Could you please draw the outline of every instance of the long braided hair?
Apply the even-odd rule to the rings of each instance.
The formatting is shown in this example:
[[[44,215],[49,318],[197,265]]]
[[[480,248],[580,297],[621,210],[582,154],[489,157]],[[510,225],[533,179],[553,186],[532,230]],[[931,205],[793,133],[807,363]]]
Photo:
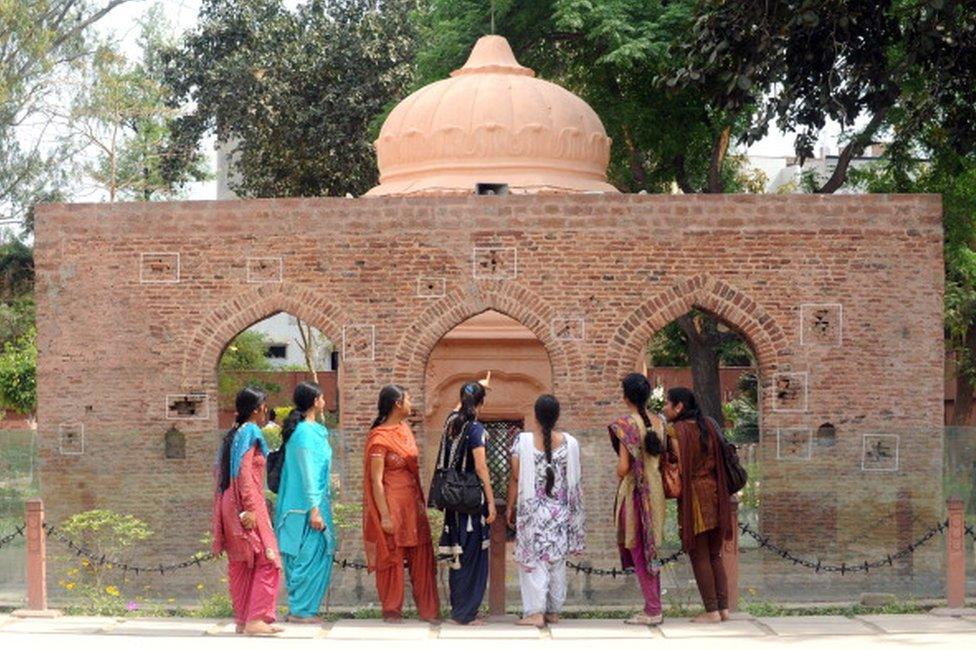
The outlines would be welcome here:
[[[257,388],[246,387],[237,394],[235,401],[236,416],[234,425],[223,437],[220,454],[220,474],[219,487],[222,494],[230,485],[231,449],[235,435],[242,425],[251,419],[253,415],[266,402],[266,393]]]
[[[632,373],[623,378],[622,385],[625,399],[636,408],[646,428],[645,443],[645,451],[652,456],[659,456],[663,450],[662,443],[652,426],[646,407],[652,391],[650,383],[646,376],[640,373]]]
[[[541,426],[546,464],[546,476],[545,491],[547,496],[551,496],[552,489],[555,481],[555,474],[552,462],[552,439],[553,429],[560,415],[560,403],[554,395],[544,394],[537,399],[534,406],[535,417]]]

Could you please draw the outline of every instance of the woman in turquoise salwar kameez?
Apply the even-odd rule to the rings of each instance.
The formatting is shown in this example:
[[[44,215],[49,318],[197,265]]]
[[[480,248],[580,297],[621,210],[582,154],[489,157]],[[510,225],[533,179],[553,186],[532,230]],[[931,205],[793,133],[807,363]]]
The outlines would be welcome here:
[[[321,623],[318,614],[320,605],[331,579],[336,542],[331,503],[330,478],[332,451],[328,440],[329,431],[316,420],[323,412],[325,404],[321,389],[315,384],[303,382],[294,391],[294,409],[283,426],[282,438],[285,454],[277,500],[275,528],[285,571],[289,611],[288,620],[292,622]]]

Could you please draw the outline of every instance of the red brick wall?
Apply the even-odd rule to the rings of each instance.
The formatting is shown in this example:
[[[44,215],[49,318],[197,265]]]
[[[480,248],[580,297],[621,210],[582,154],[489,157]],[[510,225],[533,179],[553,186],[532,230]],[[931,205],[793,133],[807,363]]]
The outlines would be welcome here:
[[[757,354],[761,382],[763,503],[772,515],[764,531],[825,555],[892,548],[899,537],[896,510],[910,508],[919,531],[939,518],[943,389],[941,201],[938,196],[623,196],[384,199],[324,199],[44,206],[38,211],[36,251],[39,364],[39,432],[42,484],[51,521],[96,504],[136,514],[153,522],[158,554],[170,558],[194,550],[208,523],[217,412],[215,366],[223,347],[243,328],[279,310],[289,311],[343,345],[339,384],[341,428],[332,435],[345,499],[359,499],[361,445],[381,385],[394,380],[410,388],[422,413],[424,365],[439,337],[469,317],[490,308],[508,314],[536,333],[551,356],[555,391],[564,404],[563,426],[583,439],[590,547],[595,564],[613,562],[609,508],[616,480],[604,426],[621,412],[618,380],[639,365],[645,344],[655,331],[694,306],[711,311],[747,337]],[[167,419],[167,394],[206,393],[209,412],[200,419]],[[789,372],[810,385],[782,403],[774,397],[774,374]],[[186,435],[186,459],[163,459],[163,435],[173,424]],[[868,438],[885,453],[864,465],[865,434],[898,435],[898,469],[893,470],[894,438]],[[144,263],[140,253],[179,253],[179,277],[165,264]],[[815,432],[824,421],[836,426],[834,445],[817,444]],[[354,532],[346,535],[343,554],[358,553]],[[826,303],[842,305],[842,327],[838,329],[836,308],[805,307]],[[809,517],[818,501],[827,504],[819,517]],[[475,248],[499,248],[493,260]]]

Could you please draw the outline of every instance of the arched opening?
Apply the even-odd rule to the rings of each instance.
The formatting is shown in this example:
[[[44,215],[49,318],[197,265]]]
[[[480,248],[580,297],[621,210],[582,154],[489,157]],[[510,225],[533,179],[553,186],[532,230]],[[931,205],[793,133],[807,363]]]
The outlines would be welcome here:
[[[739,497],[739,520],[758,530],[760,522],[760,502],[759,487],[762,483],[762,472],[759,461],[760,427],[760,396],[759,366],[756,352],[748,339],[730,324],[708,311],[695,307],[658,330],[647,344],[642,368],[655,388],[651,407],[657,410],[662,409],[667,389],[682,386],[693,389],[703,411],[720,423],[727,438],[738,446],[740,459],[749,473],[749,482]],[[664,544],[668,547],[679,547],[676,501],[669,500]],[[751,538],[741,536],[740,545],[744,551],[755,546]],[[673,577],[678,592],[682,590],[681,581]],[[742,561],[748,564],[748,556],[742,555]]]
[[[292,393],[296,385],[303,381],[313,381],[322,388],[326,399],[325,425],[331,430],[337,428],[339,411],[338,390],[338,355],[334,343],[318,329],[303,319],[283,311],[271,315],[238,332],[225,346],[217,362],[218,422],[221,431],[232,426],[235,417],[234,400],[238,391],[247,386],[259,388],[268,394],[268,404],[275,413],[276,426],[269,423],[266,433],[272,448],[280,441],[276,431],[291,407]]]
[[[428,436],[424,466],[428,477],[432,474],[436,460],[436,453],[446,418],[457,405],[460,388],[465,382],[481,380],[491,373],[489,392],[481,416],[489,435],[487,452],[497,501],[503,500],[507,489],[508,451],[518,432],[532,425],[534,402],[538,395],[551,390],[553,379],[552,367],[548,351],[536,335],[518,321],[495,310],[487,310],[468,319],[447,332],[436,344],[429,355],[425,370],[424,429]]]

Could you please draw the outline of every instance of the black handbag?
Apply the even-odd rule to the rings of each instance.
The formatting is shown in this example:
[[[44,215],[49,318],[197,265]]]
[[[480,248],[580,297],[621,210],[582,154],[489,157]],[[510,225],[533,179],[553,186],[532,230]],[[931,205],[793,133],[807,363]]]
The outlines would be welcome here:
[[[483,484],[476,474],[466,471],[468,447],[466,429],[461,431],[450,445],[450,454],[447,448],[447,433],[442,437],[438,466],[433,475],[428,495],[428,506],[441,510],[449,510],[464,514],[474,515],[482,512],[484,504],[484,493]]]
[[[723,458],[726,475],[727,488],[730,495],[734,495],[743,489],[747,483],[748,479],[747,471],[743,468],[737,452],[737,446],[728,440],[717,423],[711,418],[707,418],[708,425],[713,428],[719,443],[719,452]]]
[[[284,462],[285,454],[285,446],[283,441],[279,448],[270,452],[267,458],[266,468],[268,489],[275,494],[279,492],[281,474]]]

